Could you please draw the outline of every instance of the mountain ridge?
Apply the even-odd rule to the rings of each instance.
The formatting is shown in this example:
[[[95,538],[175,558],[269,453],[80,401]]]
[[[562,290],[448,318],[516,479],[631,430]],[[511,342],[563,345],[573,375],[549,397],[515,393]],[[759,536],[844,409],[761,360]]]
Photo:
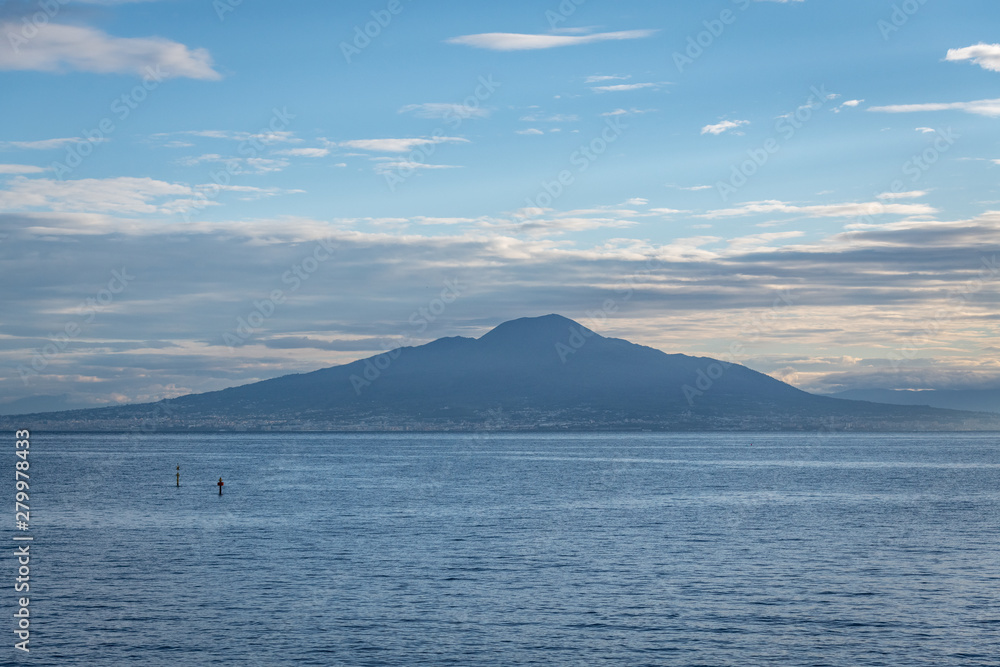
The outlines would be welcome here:
[[[1000,416],[907,406],[893,406],[816,396],[738,364],[662,351],[621,339],[605,337],[568,318],[552,314],[503,322],[479,338],[445,337],[422,345],[400,348],[346,364],[153,403],[0,418],[0,426],[28,421],[42,428],[66,430],[445,430],[652,430],[1000,430]]]

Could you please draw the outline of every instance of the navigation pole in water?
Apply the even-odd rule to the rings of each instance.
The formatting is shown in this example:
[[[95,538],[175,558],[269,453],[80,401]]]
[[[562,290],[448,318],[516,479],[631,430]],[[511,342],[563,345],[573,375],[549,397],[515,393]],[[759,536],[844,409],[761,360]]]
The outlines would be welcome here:
[[[217,481],[217,484],[219,488],[219,495],[222,496],[222,487],[224,486],[224,482],[220,476],[218,483]]]
[[[179,464],[176,468],[177,472],[176,473],[176,486],[179,487],[179,476],[180,478],[179,471]]]

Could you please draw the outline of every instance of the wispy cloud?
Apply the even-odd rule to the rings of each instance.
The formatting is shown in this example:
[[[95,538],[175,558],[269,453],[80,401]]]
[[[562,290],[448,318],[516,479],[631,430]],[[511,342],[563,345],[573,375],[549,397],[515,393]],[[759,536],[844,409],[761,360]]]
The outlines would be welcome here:
[[[274,151],[274,155],[294,157],[321,158],[330,154],[330,150],[326,148],[294,148],[292,149],[287,149]]]
[[[719,123],[704,126],[701,130],[702,135],[707,134],[718,135],[731,130],[736,130],[739,128],[750,124],[750,122],[746,120],[738,120],[734,121],[723,121]]]
[[[416,138],[394,138],[354,140],[343,141],[338,144],[344,147],[375,152],[403,153],[408,152],[418,147],[444,143],[469,143],[467,139],[456,137],[420,137]]]
[[[594,75],[586,77],[585,83],[590,84],[597,83],[601,83],[609,81],[622,80],[627,80],[631,78],[631,75]]]
[[[152,134],[151,138],[157,140],[165,140],[178,135],[212,139],[235,141],[239,142],[252,141],[262,144],[268,145],[280,143],[298,143],[303,141],[295,136],[294,132],[281,130],[281,131],[252,132],[223,130],[185,130],[174,132]],[[189,144],[181,141],[178,145],[184,146]]]
[[[605,41],[643,39],[654,35],[658,30],[631,30],[582,35],[529,34],[513,33],[486,33],[461,36],[448,39],[445,43],[462,45],[498,51],[534,50],[586,44]]]
[[[979,43],[979,44],[963,48],[955,49],[949,49],[946,56],[946,61],[964,61],[969,60],[987,70],[991,71],[1000,72],[1000,44],[993,44]]]
[[[884,200],[911,199],[925,197],[928,193],[925,191],[911,191],[907,192],[888,192],[877,195],[877,199]]]
[[[219,163],[226,164],[229,171],[235,174],[251,174],[255,175],[278,172],[289,166],[289,162],[283,159],[261,158],[247,158],[228,156],[212,153],[178,159],[175,164],[189,167],[204,163]]]
[[[548,115],[534,113],[536,114],[530,114],[520,117],[520,120],[524,122],[549,122],[554,123],[575,122],[579,121],[579,116],[572,114],[552,114]]]
[[[410,113],[420,118],[435,119],[449,119],[486,118],[490,116],[490,110],[486,108],[453,103],[425,103],[406,105],[399,109],[399,113]]]
[[[151,69],[164,78],[189,78],[207,80],[217,80],[223,78],[213,67],[212,57],[206,49],[190,49],[185,45],[159,37],[137,38],[124,38],[112,36],[91,27],[50,23],[41,27],[32,39],[19,42],[6,38],[0,40],[0,70],[21,70],[55,72],[80,71],[99,73],[128,73],[147,77]],[[3,22],[0,26],[0,33],[7,36],[20,34],[21,25]]]
[[[865,101],[862,99],[853,99],[845,101],[838,106],[833,108],[832,111],[835,113],[839,113],[846,108],[855,108]]]
[[[100,143],[111,141],[107,138],[101,138],[87,139],[79,137],[69,137],[32,141],[12,141],[0,142],[0,148],[7,149],[40,150],[50,150],[61,149],[73,144],[80,144],[89,142]]]
[[[958,110],[974,114],[992,117],[1000,117],[1000,98],[968,102],[946,103],[933,103],[893,105],[871,107],[868,111],[888,113],[904,113]]]
[[[45,171],[45,169],[41,167],[31,165],[13,164],[0,164],[0,174],[30,174],[41,173]]]
[[[381,174],[395,172],[405,172],[413,170],[433,170],[462,168],[455,165],[433,164],[423,163],[410,160],[386,160],[377,162],[375,166],[375,172]]]
[[[611,111],[601,113],[600,116],[605,117],[611,117],[627,115],[637,115],[654,112],[656,109],[640,109],[632,108],[628,109],[618,108]]]
[[[786,213],[811,218],[827,218],[858,217],[870,215],[891,214],[910,216],[927,216],[937,213],[936,208],[923,204],[887,204],[880,202],[865,202],[819,205],[800,206],[777,200],[767,200],[747,203],[738,207],[715,210],[693,216],[700,218],[713,219],[761,214]]]
[[[620,84],[601,86],[595,86],[590,89],[596,92],[624,92],[645,89],[655,89],[661,87],[663,83],[645,82],[640,83]]]
[[[32,179],[18,177],[5,189],[0,191],[0,211],[19,211],[41,209],[60,212],[74,211],[125,214],[175,213],[180,203],[190,200],[196,193],[190,186],[147,178],[126,177],[103,179],[85,179],[61,181],[49,179]]]

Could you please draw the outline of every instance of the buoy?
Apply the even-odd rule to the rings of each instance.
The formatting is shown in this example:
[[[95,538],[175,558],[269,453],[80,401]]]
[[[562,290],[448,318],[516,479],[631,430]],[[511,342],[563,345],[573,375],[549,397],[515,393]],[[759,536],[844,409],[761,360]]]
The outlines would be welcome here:
[[[217,484],[219,488],[219,494],[221,497],[222,493],[222,488],[224,485],[221,476]]]

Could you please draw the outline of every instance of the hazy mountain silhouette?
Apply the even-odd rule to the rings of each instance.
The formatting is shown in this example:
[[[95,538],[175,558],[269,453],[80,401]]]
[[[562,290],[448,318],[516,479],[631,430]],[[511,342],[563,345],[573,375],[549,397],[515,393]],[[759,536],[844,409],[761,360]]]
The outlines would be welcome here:
[[[928,390],[922,391],[878,389],[855,389],[829,395],[833,397],[851,400],[868,401],[886,404],[926,406],[949,409],[1000,413],[1000,388],[986,388],[981,389],[947,390]]]
[[[185,396],[160,403],[34,415],[31,421],[46,428],[89,429],[446,429],[588,429],[643,428],[662,430],[760,429],[801,430],[848,429],[903,430],[1000,428],[1000,417],[927,408],[881,405],[812,395],[743,366],[679,354],[671,354],[618,339],[604,337],[565,317],[549,315],[505,322],[478,339],[452,337],[305,374],[295,374],[215,392]]]

